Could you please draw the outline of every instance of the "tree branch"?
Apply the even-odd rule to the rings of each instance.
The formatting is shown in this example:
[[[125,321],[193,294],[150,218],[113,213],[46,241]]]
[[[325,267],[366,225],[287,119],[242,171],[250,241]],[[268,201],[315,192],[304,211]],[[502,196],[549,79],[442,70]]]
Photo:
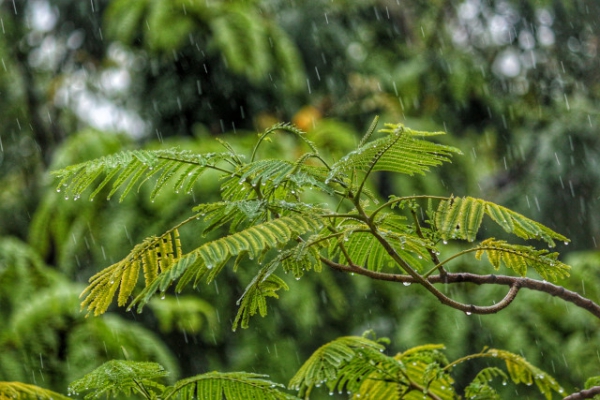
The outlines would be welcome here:
[[[448,273],[444,276],[436,275],[430,276],[425,279],[429,284],[442,283],[446,284],[459,283],[471,283],[479,285],[490,284],[510,286],[510,290],[502,300],[492,306],[479,306],[463,304],[450,299],[446,300],[437,297],[442,303],[456,309],[473,314],[489,314],[496,313],[505,308],[512,302],[521,288],[548,293],[588,311],[600,320],[600,306],[591,300],[582,296],[576,292],[568,290],[563,287],[547,282],[533,279],[500,275],[481,275],[470,273]],[[421,283],[416,279],[409,275],[386,273],[369,270],[356,265],[345,265],[334,262],[325,258],[321,258],[322,262],[334,269],[345,272],[349,272],[366,276],[372,279],[395,282],[412,283]]]
[[[442,279],[439,275],[429,277],[430,283],[454,283],[465,282],[477,284],[494,284],[510,286],[517,284],[520,288],[524,288],[536,291],[544,292],[572,303],[581,308],[586,310],[595,316],[600,319],[600,306],[591,300],[582,296],[578,293],[564,288],[564,287],[547,282],[524,277],[519,277],[488,275],[481,275],[469,273],[450,273]]]
[[[469,314],[491,314],[496,313],[505,308],[515,299],[520,287],[519,282],[514,282],[510,287],[509,291],[501,301],[491,306],[478,306],[471,304],[466,304],[458,302],[444,295],[438,290],[432,291],[433,283],[454,283],[441,280],[439,275],[434,276],[427,278],[423,278],[417,275],[420,280],[409,275],[389,274],[369,270],[356,265],[347,265],[339,264],[321,257],[321,261],[333,268],[340,271],[354,273],[367,276],[373,279],[380,280],[409,283],[417,283],[425,286],[430,292],[436,296],[441,303]],[[449,274],[445,277],[452,275],[453,274]]]
[[[578,392],[572,394],[568,396],[563,398],[563,400],[571,400],[590,399],[594,397],[596,395],[600,394],[600,386],[595,386],[591,388],[586,390],[582,390]]]

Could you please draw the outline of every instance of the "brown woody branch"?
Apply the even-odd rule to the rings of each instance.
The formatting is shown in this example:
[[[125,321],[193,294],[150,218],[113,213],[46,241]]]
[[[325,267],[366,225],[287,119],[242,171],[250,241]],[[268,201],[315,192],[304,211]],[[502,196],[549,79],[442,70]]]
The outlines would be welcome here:
[[[591,388],[586,390],[582,390],[578,392],[572,394],[568,396],[563,398],[563,400],[571,400],[590,399],[594,397],[596,395],[600,394],[600,386],[595,386]]]
[[[588,311],[600,319],[600,306],[591,300],[582,296],[576,292],[568,290],[563,287],[545,281],[541,281],[529,278],[498,275],[481,275],[470,273],[448,273],[444,276],[435,275],[425,278],[428,283],[432,284],[471,283],[479,285],[488,284],[509,286],[509,291],[501,301],[491,306],[479,306],[460,303],[448,298],[437,298],[444,304],[467,313],[478,314],[489,314],[496,313],[507,307],[516,297],[519,290],[523,288],[547,293],[573,304]],[[332,268],[341,271],[363,275],[373,279],[386,281],[408,283],[421,283],[416,279],[409,275],[387,273],[374,271],[355,265],[346,265],[337,263],[323,257],[321,261]]]

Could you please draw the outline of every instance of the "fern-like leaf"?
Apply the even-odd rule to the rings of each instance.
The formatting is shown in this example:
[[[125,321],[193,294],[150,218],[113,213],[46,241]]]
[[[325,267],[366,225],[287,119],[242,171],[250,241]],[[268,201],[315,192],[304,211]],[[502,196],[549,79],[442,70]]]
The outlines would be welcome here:
[[[205,400],[244,400],[248,399],[261,400],[299,400],[295,396],[288,394],[281,390],[284,386],[265,379],[268,376],[243,372],[224,373],[218,372],[211,372],[178,381],[174,386],[167,389],[162,397],[166,400],[173,398],[184,400],[202,399]]]
[[[266,217],[267,207],[267,202],[263,200],[255,199],[244,200],[221,202],[202,204],[192,210],[199,213],[209,225],[204,230],[205,234],[228,223],[230,232],[237,231],[241,224],[245,226],[251,225],[262,218]]]
[[[350,262],[374,271],[380,271],[385,268],[393,268],[396,263],[377,239],[370,233],[367,224],[357,224],[353,219],[349,219],[338,226],[342,235],[338,240],[330,240],[331,246],[343,244],[350,259],[342,256],[342,262]],[[416,270],[421,271],[422,259],[429,256],[427,249],[433,245],[427,241],[409,232],[404,222],[404,217],[386,214],[379,218],[378,233],[394,248],[396,252]],[[332,250],[330,257],[334,254]]]
[[[268,182],[276,187],[286,180],[286,177],[297,169],[296,163],[284,160],[277,160],[269,159],[255,161],[244,166],[238,173],[240,176],[239,183],[248,182],[253,186]]]
[[[333,190],[324,183],[327,172],[326,168],[304,165],[306,158],[302,158],[295,162],[284,160],[258,160],[240,167],[223,184],[221,189],[223,199],[230,201],[236,201],[255,197],[255,188],[259,188],[266,198],[271,194],[278,192],[282,195],[287,194],[294,194],[306,187],[311,188],[317,188],[326,193],[333,194]],[[282,191],[282,187],[288,189]]]
[[[90,284],[81,295],[88,295],[82,303],[82,308],[87,307],[88,311],[98,315],[104,313],[110,305],[115,294],[119,289],[118,305],[123,306],[129,301],[129,297],[135,288],[139,278],[140,270],[143,270],[146,287],[154,281],[160,273],[168,270],[175,261],[181,258],[182,253],[178,230],[176,229],[166,233],[159,237],[151,237],[136,245],[126,258],[104,269],[90,278]]]
[[[338,178],[342,175],[354,170],[387,171],[411,175],[418,174],[423,174],[433,167],[449,161],[452,153],[462,154],[459,150],[453,147],[419,139],[419,137],[444,134],[441,132],[432,133],[426,132],[417,132],[405,127],[401,124],[386,124],[386,129],[380,130],[388,136],[364,144],[356,150],[350,153],[334,164],[329,174],[328,179]]]
[[[557,383],[555,379],[540,369],[527,362],[525,358],[507,351],[495,349],[489,349],[482,354],[488,357],[490,356],[505,361],[509,375],[514,383],[523,383],[530,386],[534,381],[539,390],[548,400],[552,400],[552,390],[560,394],[564,393],[564,389]]]
[[[421,398],[426,392],[430,392],[436,395],[440,398],[449,400],[456,398],[453,386],[454,381],[442,367],[449,363],[445,355],[442,351],[445,346],[438,344],[428,344],[411,348],[403,353],[397,354],[394,359],[403,363],[406,367],[406,377],[423,388],[423,391],[414,391],[407,394],[404,398]]]
[[[465,397],[469,399],[480,400],[502,400],[494,388],[491,387],[489,383],[497,377],[501,377],[504,385],[508,378],[508,377],[504,371],[496,367],[488,367],[480,371],[469,385],[465,389]]]
[[[60,400],[69,400],[69,397],[63,395],[47,389],[33,385],[19,382],[0,382],[0,400],[51,400],[55,399]]]
[[[470,197],[461,198],[459,197],[440,202],[436,215],[436,226],[441,235],[442,239],[446,240],[451,239],[465,239],[471,242],[475,240],[478,231],[482,222],[485,210],[484,201]]]
[[[552,247],[556,246],[554,240],[569,242],[568,238],[555,232],[549,228],[522,215],[506,208],[491,202],[470,197],[451,197],[450,199],[441,201],[438,207],[435,219],[437,228],[443,240],[453,239],[474,240],[482,222],[483,215],[486,214],[506,231],[524,239],[538,239],[546,241]]]
[[[123,152],[103,157],[98,159],[75,165],[53,172],[56,177],[61,178],[56,190],[63,191],[66,197],[79,198],[88,187],[94,186],[94,190],[89,197],[91,201],[105,187],[113,180],[112,186],[107,198],[112,197],[118,190],[122,189],[120,200],[121,202],[136,185],[140,185],[154,176],[158,177],[151,194],[151,199],[155,198],[165,187],[170,182],[174,182],[175,191],[190,191],[192,187],[201,174],[208,168],[214,168],[217,163],[224,160],[234,163],[237,157],[229,153],[211,153],[200,155],[188,151],[173,149],[166,150],[139,150]],[[95,183],[100,176],[105,176],[99,184]]]
[[[277,257],[277,261],[280,262],[285,273],[292,272],[296,279],[300,279],[305,272],[312,270],[317,272],[321,272],[322,265],[321,265],[319,249],[327,244],[320,235],[314,235],[314,236],[292,248],[283,252]]]
[[[160,364],[151,362],[143,362],[123,360],[112,360],[105,363],[93,371],[87,374],[82,378],[75,381],[69,386],[69,393],[77,394],[80,392],[91,390],[84,398],[87,400],[99,398],[105,395],[115,397],[122,394],[128,397],[135,393],[143,394],[148,398],[148,392],[153,392],[160,395],[166,388],[155,380],[169,375],[168,373]]]
[[[235,256],[247,256],[251,259],[259,257],[271,249],[283,246],[300,235],[320,229],[322,223],[316,218],[300,214],[283,217],[253,226],[237,233],[209,242],[186,254],[180,258],[149,285],[132,301],[131,306],[137,304],[139,312],[157,290],[165,291],[173,281],[180,278],[176,290],[181,291],[185,285],[194,280],[196,286],[202,278],[206,278],[207,283],[211,283],[230,259]]]
[[[414,348],[393,357],[382,354],[384,348],[380,343],[359,337],[341,337],[319,348],[304,364],[290,382],[290,388],[298,390],[300,395],[308,396],[313,388],[323,384],[333,391],[353,393],[353,398],[396,399],[404,399],[421,398],[426,393],[430,392],[442,399],[449,400],[454,398],[453,381],[442,368],[448,362],[439,350],[444,348],[440,345],[427,345]]]
[[[235,331],[239,325],[243,328],[248,328],[249,324],[249,319],[258,312],[263,317],[267,315],[267,309],[266,298],[269,297],[279,298],[277,291],[281,289],[288,290],[288,285],[280,278],[272,273],[279,263],[274,262],[261,269],[259,273],[251,282],[247,287],[240,299],[236,303],[239,307],[238,311],[233,323],[233,330]]]
[[[563,279],[569,276],[570,267],[558,260],[558,253],[550,253],[546,250],[537,250],[530,246],[514,245],[503,241],[490,238],[481,242],[475,255],[477,259],[481,259],[482,255],[486,254],[493,267],[498,270],[502,264],[511,269],[521,276],[526,276],[528,266],[533,267],[536,271],[544,280],[555,281],[559,279]]]
[[[299,391],[300,396],[308,395],[313,388],[325,384],[332,391],[338,386],[339,372],[342,367],[366,352],[373,352],[379,355],[385,348],[382,344],[362,337],[351,336],[349,337],[341,337],[333,341],[322,346],[312,354],[310,358],[304,363],[295,375],[290,381],[288,388]],[[362,370],[355,370],[357,373],[354,380],[364,378]],[[346,381],[352,381],[352,378],[347,377]]]
[[[344,245],[347,250],[350,260],[346,260],[343,256],[343,262],[352,261],[354,264],[362,266],[370,270],[377,271],[387,268],[394,268],[396,263],[379,242],[372,234],[365,232],[356,232],[347,235],[344,241]],[[412,235],[396,234],[395,232],[381,231],[380,233],[404,260],[408,262],[415,270],[420,271],[422,264],[421,259],[428,256],[427,248],[420,246],[425,242],[417,237]]]

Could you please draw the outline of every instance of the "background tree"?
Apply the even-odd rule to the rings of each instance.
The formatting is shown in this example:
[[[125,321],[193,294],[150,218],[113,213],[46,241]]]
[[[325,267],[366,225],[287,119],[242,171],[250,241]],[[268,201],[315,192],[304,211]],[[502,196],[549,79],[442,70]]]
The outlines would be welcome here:
[[[518,1],[404,2],[399,6],[395,1],[296,3],[273,1],[235,2],[182,2],[58,1],[3,2],[0,8],[2,27],[0,38],[0,108],[3,124],[0,134],[0,232],[11,243],[27,242],[40,261],[72,281],[83,282],[102,267],[121,259],[129,246],[161,231],[199,199],[209,201],[216,187],[196,188],[192,199],[148,201],[148,196],[130,197],[121,208],[105,202],[64,202],[63,195],[46,186],[45,171],[129,148],[175,146],[206,151],[209,135],[235,136],[240,149],[247,145],[243,132],[261,130],[276,120],[294,120],[335,157],[352,148],[377,112],[387,121],[403,121],[415,129],[448,130],[454,145],[469,154],[456,164],[428,178],[409,180],[379,176],[381,194],[409,195],[418,191],[442,195],[470,193],[511,207],[569,236],[574,242],[560,251],[591,250],[569,256],[579,264],[593,266],[599,232],[597,171],[598,81],[593,65],[597,60],[596,1],[586,0],[574,4],[565,1],[527,2]],[[375,328],[380,336],[389,336],[397,346],[412,346],[426,342],[445,342],[450,356],[455,358],[489,345],[522,353],[544,369],[568,377],[572,385],[581,385],[582,376],[593,375],[598,365],[566,363],[565,359],[588,359],[589,349],[598,340],[596,323],[568,308],[560,316],[545,310],[545,299],[526,293],[541,311],[534,318],[527,309],[513,308],[516,318],[493,317],[477,318],[441,313],[434,302],[423,296],[398,296],[394,286],[355,279],[303,278],[304,296],[288,293],[264,325],[233,335],[224,329],[241,285],[233,275],[203,299],[227,298],[222,309],[196,304],[192,315],[173,309],[167,314],[143,313],[139,321],[157,333],[163,320],[162,338],[178,357],[182,369],[191,373],[209,370],[261,370],[282,382],[319,345],[336,337]],[[573,289],[593,295],[594,269],[589,267],[573,280]],[[0,282],[14,282],[4,275],[16,262],[3,263]],[[23,285],[23,296],[49,284]],[[465,293],[465,301],[482,295],[475,286]],[[2,308],[8,319],[16,318],[18,307]],[[264,338],[279,345],[268,348],[276,357],[264,353]],[[349,312],[363,306],[369,300],[368,315]],[[272,152],[294,152],[291,142]],[[165,315],[180,316],[179,323],[168,324]],[[15,283],[2,293],[21,291]],[[38,352],[20,356],[39,360]],[[321,279],[336,282],[337,286],[323,285]],[[194,328],[180,328],[192,319]],[[449,325],[457,327],[449,332],[440,328]],[[539,349],[523,345],[539,342]],[[290,308],[298,318],[288,318]]]

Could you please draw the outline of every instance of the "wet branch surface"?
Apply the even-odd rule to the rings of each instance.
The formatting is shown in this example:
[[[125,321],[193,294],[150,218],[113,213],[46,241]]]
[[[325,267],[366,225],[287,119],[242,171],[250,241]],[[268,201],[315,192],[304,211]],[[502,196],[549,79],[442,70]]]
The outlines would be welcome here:
[[[600,394],[600,386],[595,386],[591,388],[586,390],[582,390],[578,392],[572,394],[568,396],[563,398],[563,400],[571,400],[590,399],[594,397],[596,395]]]
[[[516,297],[519,290],[523,288],[536,291],[544,292],[573,304],[588,311],[600,320],[600,306],[591,300],[582,296],[576,292],[568,290],[561,286],[547,282],[524,277],[516,277],[500,275],[481,275],[470,273],[447,273],[443,276],[435,275],[424,278],[428,283],[433,284],[441,283],[445,284],[462,283],[471,283],[479,285],[489,284],[509,286],[509,290],[501,301],[491,306],[481,306],[460,303],[448,298],[437,298],[444,304],[467,313],[478,314],[491,314],[496,313],[507,307]],[[411,275],[386,273],[369,270],[356,265],[345,265],[323,258],[320,260],[332,268],[341,271],[363,275],[373,279],[386,281],[408,283],[421,283]]]

